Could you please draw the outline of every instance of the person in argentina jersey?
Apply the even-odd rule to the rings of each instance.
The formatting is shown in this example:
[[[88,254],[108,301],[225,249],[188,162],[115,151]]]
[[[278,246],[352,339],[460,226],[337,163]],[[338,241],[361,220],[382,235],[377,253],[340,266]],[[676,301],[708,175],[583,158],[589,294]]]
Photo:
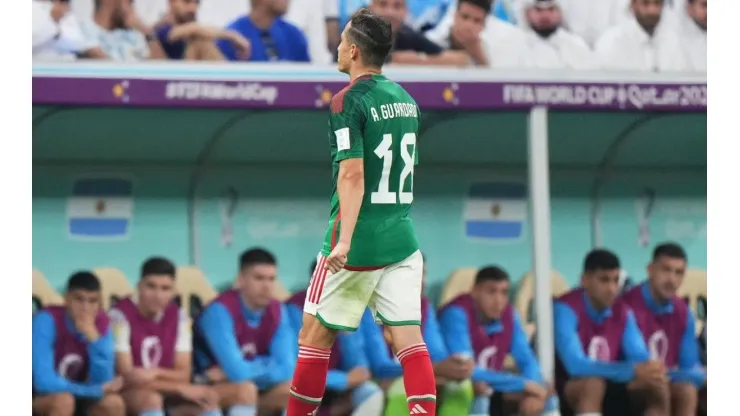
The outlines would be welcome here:
[[[557,298],[554,303],[554,337],[556,357],[556,386],[563,411],[573,411],[578,416],[599,416],[603,414],[626,415],[638,414],[653,415],[668,415],[667,374],[663,363],[650,359],[648,350],[636,322],[634,313],[625,302],[617,299],[619,285],[620,263],[616,254],[604,249],[596,249],[588,253],[584,262],[581,285]]]
[[[477,273],[471,293],[463,294],[450,301],[441,309],[439,319],[445,341],[452,354],[475,361],[475,369],[472,375],[476,397],[472,411],[477,414],[483,413],[487,414],[491,411],[490,404],[494,392],[502,394],[494,396],[496,407],[514,407],[513,413],[524,415],[540,415],[545,408],[548,392],[541,375],[539,365],[530,345],[519,316],[508,301],[510,286],[509,276],[502,268],[495,266],[482,267]],[[503,371],[504,360],[510,353],[513,357],[519,370],[519,375]]]
[[[432,361],[438,389],[442,395],[437,411],[440,416],[456,416],[467,413],[473,399],[473,389],[469,379],[473,369],[472,361],[449,354],[443,340],[436,314],[431,302],[425,295],[421,297],[422,320],[422,333]],[[388,401],[385,411],[385,416],[393,416],[404,415],[408,413],[405,390],[402,377],[403,369],[392,349],[389,331],[376,323],[371,311],[366,309],[359,331],[362,335],[365,350],[373,377],[378,381],[388,397]],[[423,282],[426,283],[426,257],[424,261]]]
[[[212,384],[218,394],[222,408],[227,408],[227,416],[255,416],[260,413],[270,415],[283,411],[287,404],[290,378],[294,368],[297,352],[295,347],[296,341],[286,310],[282,303],[274,299],[274,290],[277,273],[277,263],[273,254],[263,248],[253,248],[242,253],[239,259],[239,272],[236,287],[222,293],[201,311],[193,326],[194,364],[197,382]]]
[[[371,307],[375,318],[389,328],[394,348],[404,370],[404,381],[410,413],[435,415],[436,402],[434,371],[420,330],[423,261],[410,213],[413,196],[414,167],[418,160],[417,139],[420,123],[420,111],[414,99],[399,85],[380,73],[392,45],[391,25],[364,8],[353,16],[343,31],[338,51],[338,69],[350,76],[350,84],[333,97],[330,104],[329,133],[334,182],[329,222],[322,249],[317,258],[318,266],[312,278],[304,308],[303,324],[299,337],[300,351],[290,393],[287,416],[304,416],[315,410],[323,397],[331,348],[339,331],[356,331],[367,306]]]
[[[362,349],[363,343],[360,332],[340,332],[332,348],[326,385],[327,393],[317,414],[318,416],[344,414],[342,415],[376,415],[380,413],[385,400],[384,395],[379,386],[372,381],[366,357]],[[303,307],[308,290],[302,290],[292,295],[284,304],[296,337],[300,331],[302,324]],[[317,263],[315,259],[309,269],[311,273],[316,269]]]
[[[153,257],[143,263],[135,295],[121,299],[109,312],[114,335],[116,368],[123,377],[125,382],[122,394],[129,414],[141,416],[165,416],[165,406],[171,415],[193,414],[204,416],[217,416],[221,415],[215,390],[209,386],[191,384],[192,352],[192,339],[189,316],[174,302],[175,292],[175,265],[165,258]]]
[[[74,274],[69,278],[63,305],[46,307],[35,314],[32,321],[32,359],[33,415],[71,416],[77,414],[88,414],[94,416],[124,416],[126,407],[119,393],[123,384],[122,379],[115,376],[113,343],[108,318],[101,308],[101,285],[97,277],[89,271],[82,271]]]
[[[700,363],[699,341],[696,337],[695,319],[690,309],[684,300],[679,298],[676,294],[683,281],[687,263],[687,257],[683,248],[676,243],[664,243],[654,249],[651,263],[647,267],[648,281],[634,287],[620,297],[631,307],[652,359],[663,362],[667,367],[670,380],[671,406],[672,413],[678,415],[695,415],[698,405],[699,390],[705,386],[706,374]]]

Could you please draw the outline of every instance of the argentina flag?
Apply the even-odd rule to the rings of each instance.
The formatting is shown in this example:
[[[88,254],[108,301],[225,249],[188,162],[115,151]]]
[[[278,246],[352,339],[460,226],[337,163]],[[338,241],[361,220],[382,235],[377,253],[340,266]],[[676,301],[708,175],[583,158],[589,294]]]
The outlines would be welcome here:
[[[132,185],[130,180],[118,178],[84,178],[74,182],[72,194],[68,199],[67,210],[69,235],[74,238],[105,240],[123,239],[128,236],[133,210]]]
[[[523,237],[527,212],[526,189],[523,184],[512,182],[489,182],[473,184],[470,188],[463,212],[466,237],[499,241],[515,241]]]

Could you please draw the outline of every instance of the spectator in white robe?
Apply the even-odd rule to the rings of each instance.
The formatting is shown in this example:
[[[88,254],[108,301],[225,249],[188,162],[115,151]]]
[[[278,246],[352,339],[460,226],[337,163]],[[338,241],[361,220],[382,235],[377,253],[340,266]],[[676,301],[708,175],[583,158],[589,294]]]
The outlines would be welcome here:
[[[541,69],[595,70],[599,67],[598,60],[596,56],[583,39],[562,27],[562,16],[558,0],[522,0],[525,4],[524,19],[526,23],[525,30],[527,43],[532,57],[533,67]]]
[[[596,44],[595,49],[602,67],[607,70],[624,71],[657,72],[687,72],[689,69],[674,20],[669,18],[664,22],[662,18],[664,11],[664,0],[631,0],[632,17],[612,27],[602,34]]]
[[[688,65],[691,71],[700,72],[707,72],[707,0],[687,0],[685,12],[681,16],[681,23],[680,27],[682,42]]]

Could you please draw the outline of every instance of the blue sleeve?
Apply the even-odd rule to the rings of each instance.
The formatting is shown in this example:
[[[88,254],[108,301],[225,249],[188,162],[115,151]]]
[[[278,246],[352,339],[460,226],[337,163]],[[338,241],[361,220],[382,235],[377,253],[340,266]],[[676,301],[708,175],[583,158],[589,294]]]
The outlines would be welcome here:
[[[641,363],[649,360],[650,356],[642,334],[637,324],[633,313],[630,309],[627,313],[627,317],[624,332],[622,338],[622,348],[627,361],[635,363]]]
[[[205,308],[198,322],[199,327],[219,367],[224,373],[229,381],[237,383],[256,379],[264,374],[265,368],[257,363],[253,363],[244,359],[234,333],[234,323],[226,308],[217,301]]]
[[[567,305],[560,302],[554,302],[554,337],[556,354],[571,377],[599,377],[618,382],[628,382],[634,378],[634,368],[632,363],[622,362],[602,362],[588,358],[585,354],[578,336],[578,319],[574,311]]]
[[[527,380],[525,377],[502,371],[500,372],[476,366],[473,372],[471,379],[474,381],[482,381],[490,385],[495,390],[505,393],[516,393],[521,392],[524,390]]]
[[[296,334],[299,332],[302,326],[303,313],[302,309],[297,306],[293,304],[285,304],[285,309],[287,313],[287,316],[292,328]]]
[[[678,368],[668,372],[672,382],[688,382],[700,387],[704,385],[706,378],[706,373],[700,365],[699,348],[698,341],[695,337],[695,320],[692,313],[688,310],[686,328],[682,337],[679,351],[678,364]]]
[[[514,312],[514,325],[512,338],[511,353],[516,363],[520,373],[524,377],[528,380],[539,382],[543,382],[541,373],[538,362],[527,338],[518,313]]]
[[[310,58],[307,41],[305,36],[301,30],[294,26],[293,25],[294,35],[294,41],[293,46],[295,49],[295,53],[294,62],[310,62]]]
[[[374,378],[383,380],[399,378],[403,374],[401,364],[392,357],[378,325],[375,323],[371,313],[366,311],[362,319],[361,325],[364,348],[369,366],[371,372]]]
[[[226,59],[230,61],[237,61],[237,52],[235,47],[229,40],[225,39],[219,39],[216,43],[217,46]],[[237,20],[228,25],[226,29],[235,31],[243,35],[244,35],[240,29],[239,21]]]
[[[364,354],[361,335],[358,331],[354,333],[339,333],[336,341],[340,351],[341,357],[341,361],[338,369],[329,370],[327,377],[327,389],[340,392],[348,389],[348,372],[359,367],[363,367],[368,368],[367,360]]]
[[[451,355],[464,355],[472,358],[474,355],[469,334],[468,321],[464,311],[460,308],[456,306],[451,306],[446,308],[440,313],[439,322],[442,336]]]
[[[112,380],[115,374],[114,344],[111,330],[109,327],[108,330],[94,342],[88,344],[87,349],[90,361],[89,378],[89,382],[97,384],[102,384]]]
[[[272,383],[276,384],[291,380],[296,364],[296,359],[298,354],[297,347],[297,341],[295,337],[285,305],[281,305],[281,319],[277,329],[271,341],[269,349],[269,363],[265,369],[268,375],[267,379]]]
[[[439,324],[436,317],[435,312],[430,303],[426,312],[426,318],[423,330],[423,338],[427,347],[430,357],[433,363],[444,361],[449,355],[442,336]]]
[[[93,384],[87,385],[72,382],[60,376],[54,368],[54,345],[56,334],[53,318],[48,312],[42,311],[34,315],[32,322],[32,378],[33,390],[37,393],[42,394],[69,393],[77,397],[99,398],[103,396],[102,384]]]
[[[155,32],[160,43],[165,44],[169,44],[169,35],[172,29],[172,26],[168,24],[157,28]]]

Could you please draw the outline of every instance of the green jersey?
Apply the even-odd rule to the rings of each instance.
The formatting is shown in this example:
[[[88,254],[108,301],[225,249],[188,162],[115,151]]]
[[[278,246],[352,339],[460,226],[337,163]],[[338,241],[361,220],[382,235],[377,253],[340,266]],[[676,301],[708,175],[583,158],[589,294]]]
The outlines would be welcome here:
[[[339,164],[344,159],[363,158],[365,192],[347,260],[347,266],[375,268],[400,262],[418,250],[418,243],[410,215],[413,198],[414,167],[418,162],[417,139],[420,123],[420,111],[414,99],[399,85],[379,74],[359,78],[332,98],[329,124],[333,175],[330,218],[321,253],[328,256],[338,240],[341,223],[341,215],[337,187]]]

